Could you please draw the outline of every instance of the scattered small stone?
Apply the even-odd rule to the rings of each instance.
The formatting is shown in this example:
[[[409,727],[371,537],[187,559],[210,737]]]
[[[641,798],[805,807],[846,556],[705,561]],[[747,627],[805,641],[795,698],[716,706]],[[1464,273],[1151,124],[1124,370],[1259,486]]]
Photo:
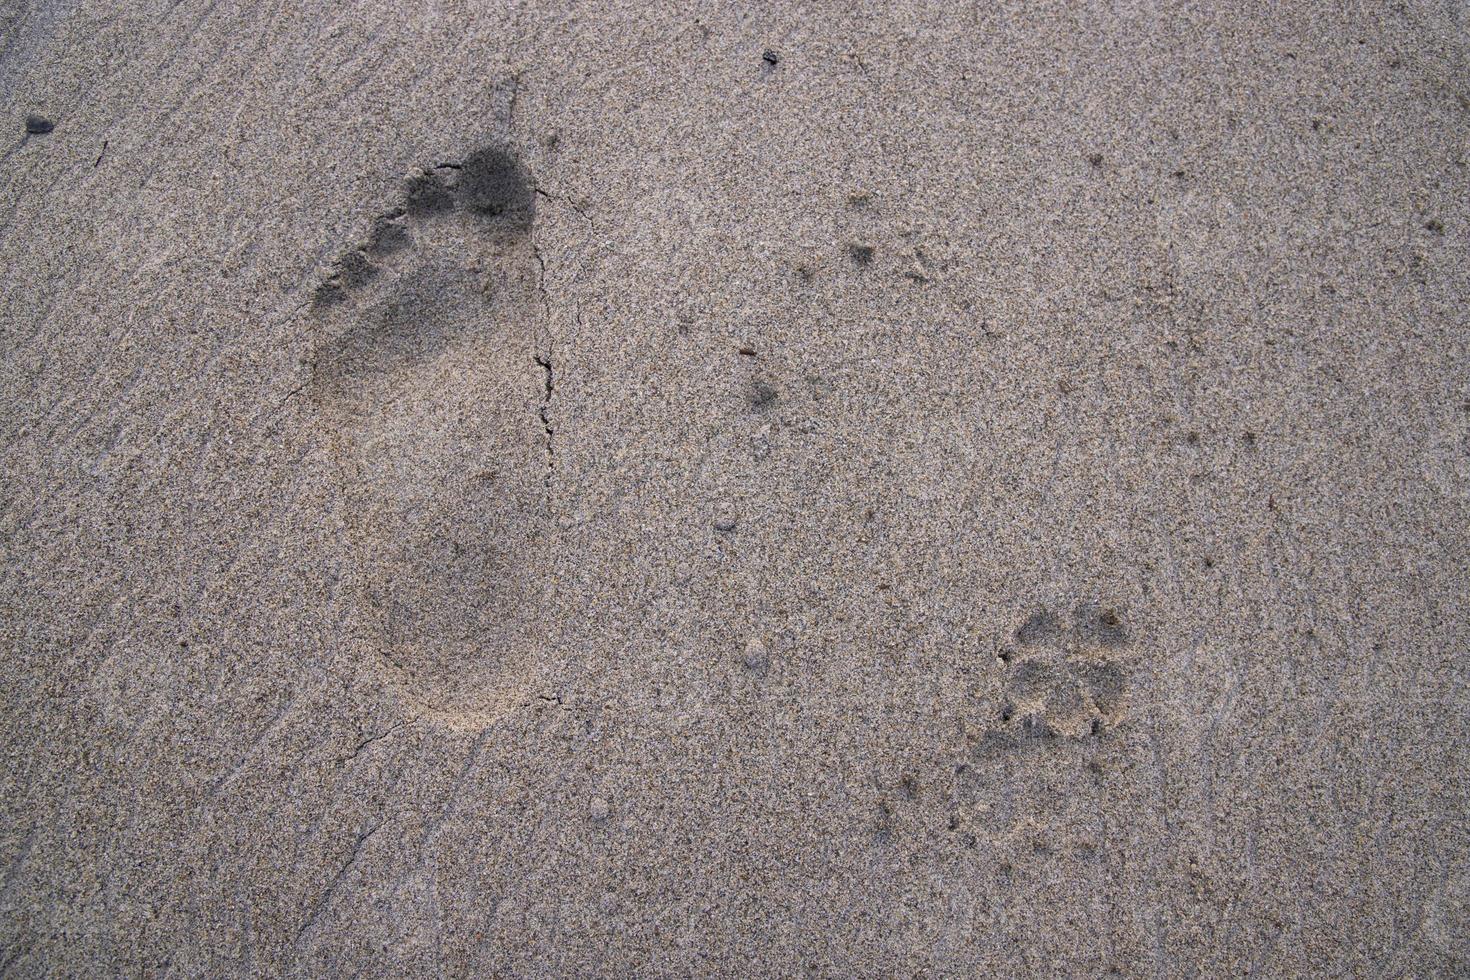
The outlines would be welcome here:
[[[607,800],[600,796],[596,796],[591,799],[589,809],[589,815],[592,821],[599,823],[605,822],[609,818],[610,812],[610,806]]]
[[[854,263],[860,266],[868,266],[872,261],[875,254],[875,246],[861,243],[849,243],[848,252]]]
[[[30,135],[43,135],[52,132],[54,128],[54,122],[47,118],[36,114],[27,114],[25,121],[25,132]]]
[[[753,357],[758,355],[754,346],[750,344],[743,344],[738,347],[738,352],[740,355]]]
[[[726,533],[733,532],[737,526],[738,520],[734,505],[726,501],[722,501],[715,506],[713,525],[715,530]]]
[[[1435,234],[1444,234],[1444,225],[1439,219],[1432,219],[1425,223],[1425,228],[1429,231]]]
[[[774,67],[780,62],[781,58],[777,53],[770,49],[766,49],[762,55],[762,60],[768,67]]]

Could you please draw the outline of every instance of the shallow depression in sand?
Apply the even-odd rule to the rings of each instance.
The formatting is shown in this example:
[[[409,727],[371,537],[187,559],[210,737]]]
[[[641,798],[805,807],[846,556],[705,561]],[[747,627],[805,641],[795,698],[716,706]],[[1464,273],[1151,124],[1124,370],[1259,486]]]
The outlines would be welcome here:
[[[541,422],[537,413],[543,380],[535,357],[538,269],[528,241],[535,199],[528,179],[508,151],[491,149],[407,179],[400,204],[374,219],[366,243],[345,253],[317,295],[314,311],[326,328],[313,365],[312,389],[339,479],[359,603],[359,632],[375,650],[374,664],[403,695],[406,710],[470,722],[492,718],[514,698],[530,667],[526,633],[540,601],[539,548],[546,516]]]

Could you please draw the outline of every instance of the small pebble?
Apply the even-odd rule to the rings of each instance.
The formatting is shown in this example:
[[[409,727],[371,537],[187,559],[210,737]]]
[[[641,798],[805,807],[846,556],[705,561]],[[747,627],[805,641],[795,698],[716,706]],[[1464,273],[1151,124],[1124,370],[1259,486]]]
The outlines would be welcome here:
[[[713,525],[715,530],[728,533],[734,531],[738,522],[736,512],[733,504],[722,501],[716,505],[714,514]]]
[[[34,114],[28,114],[25,120],[25,133],[32,135],[41,135],[49,133],[54,129],[54,124],[49,118]]]
[[[595,822],[601,823],[607,820],[610,814],[610,807],[608,802],[604,797],[597,796],[592,798],[590,802],[589,813],[590,818]]]
[[[753,457],[758,461],[768,458],[772,450],[772,427],[768,424],[762,427],[751,439]]]
[[[746,644],[743,657],[744,665],[749,669],[755,671],[763,671],[768,668],[770,661],[769,648],[758,638],[752,637]]]

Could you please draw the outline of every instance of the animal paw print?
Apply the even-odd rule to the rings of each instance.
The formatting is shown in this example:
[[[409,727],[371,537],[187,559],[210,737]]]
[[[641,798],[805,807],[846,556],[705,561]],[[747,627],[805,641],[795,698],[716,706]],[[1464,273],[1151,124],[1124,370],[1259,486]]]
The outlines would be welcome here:
[[[1073,609],[1070,624],[1045,607],[1033,613],[1015,632],[1016,647],[1003,650],[1005,701],[1000,721],[1006,730],[1015,736],[1080,738],[1099,735],[1118,724],[1126,714],[1127,674],[1120,657],[1130,638],[1118,610],[1093,603],[1080,603]]]

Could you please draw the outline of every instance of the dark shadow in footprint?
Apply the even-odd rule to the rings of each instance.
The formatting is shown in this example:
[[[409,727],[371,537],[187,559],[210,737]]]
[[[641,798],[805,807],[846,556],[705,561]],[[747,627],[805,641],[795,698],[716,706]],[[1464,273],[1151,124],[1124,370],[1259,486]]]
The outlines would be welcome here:
[[[1085,644],[1111,649],[1123,647],[1128,641],[1128,632],[1117,611],[1094,602],[1079,603],[1073,610],[1073,630],[1076,637]]]
[[[462,200],[469,210],[484,217],[508,221],[515,227],[528,230],[533,218],[535,197],[533,185],[516,157],[502,148],[485,148],[469,156],[462,165],[459,184]]]
[[[407,178],[400,201],[373,220],[364,243],[346,252],[318,293],[317,313],[327,328],[313,365],[312,390],[337,463],[365,625],[392,680],[414,711],[468,724],[485,723],[518,698],[536,647],[535,620],[541,604],[540,548],[546,531],[541,369],[535,364],[540,342],[539,268],[530,241],[535,199],[533,186],[513,154],[503,148],[489,148]]]
[[[1054,640],[1061,634],[1061,625],[1055,614],[1043,608],[1030,615],[1017,630],[1015,635],[1018,642],[1026,646]]]

